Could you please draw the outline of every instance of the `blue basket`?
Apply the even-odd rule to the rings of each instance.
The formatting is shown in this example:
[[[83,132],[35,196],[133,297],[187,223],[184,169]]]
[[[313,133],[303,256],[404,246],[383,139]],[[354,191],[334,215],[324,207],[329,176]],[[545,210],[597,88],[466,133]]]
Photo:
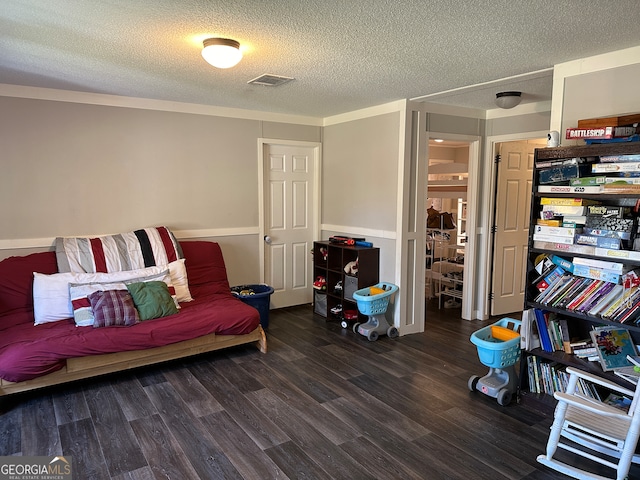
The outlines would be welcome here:
[[[477,346],[478,355],[481,362],[488,367],[497,368],[501,368],[513,365],[518,361],[521,352],[520,343],[520,335],[512,339],[504,341],[493,337],[492,332],[492,326],[497,326],[509,329],[519,333],[521,321],[509,318],[504,318],[494,324],[483,328],[473,333],[470,339],[473,344]]]
[[[250,285],[241,285],[231,287],[231,292],[244,303],[249,305],[258,310],[260,317],[260,321],[261,325],[265,330],[269,325],[270,297],[274,290],[271,286],[262,284],[252,284]]]
[[[370,287],[357,290],[353,293],[353,297],[357,302],[358,310],[364,315],[370,315],[383,314],[386,312],[390,298],[398,289],[397,285],[382,282]],[[372,287],[384,290],[385,292],[371,295],[371,289]]]

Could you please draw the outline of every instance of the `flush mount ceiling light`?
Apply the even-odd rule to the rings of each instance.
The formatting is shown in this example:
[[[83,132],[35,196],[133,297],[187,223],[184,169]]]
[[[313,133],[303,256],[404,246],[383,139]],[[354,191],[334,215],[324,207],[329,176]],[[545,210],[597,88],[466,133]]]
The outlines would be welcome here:
[[[235,66],[242,58],[242,54],[240,50],[240,44],[237,40],[222,38],[210,38],[204,40],[203,43],[204,47],[202,51],[203,58],[210,64],[215,67],[223,69]]]
[[[521,92],[517,91],[508,91],[506,92],[500,92],[496,94],[496,98],[495,102],[498,107],[505,109],[509,109],[514,107],[518,105],[521,101]]]

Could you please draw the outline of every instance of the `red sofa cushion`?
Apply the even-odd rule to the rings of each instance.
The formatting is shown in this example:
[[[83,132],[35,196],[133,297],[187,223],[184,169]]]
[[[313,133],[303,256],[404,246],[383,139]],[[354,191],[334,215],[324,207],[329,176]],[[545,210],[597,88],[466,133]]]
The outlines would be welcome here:
[[[182,303],[180,313],[126,327],[110,327],[106,328],[76,327],[72,319],[33,326],[32,272],[56,273],[55,254],[51,252],[7,259],[0,262],[0,285],[10,289],[2,298],[3,309],[0,318],[0,378],[14,382],[22,381],[55,371],[63,367],[67,358],[144,349],[166,345],[212,333],[234,335],[250,333],[260,324],[260,317],[257,310],[236,298],[230,291],[221,250],[217,243],[201,241],[181,242],[185,257],[190,290],[195,301]],[[192,276],[197,283],[192,284]]]

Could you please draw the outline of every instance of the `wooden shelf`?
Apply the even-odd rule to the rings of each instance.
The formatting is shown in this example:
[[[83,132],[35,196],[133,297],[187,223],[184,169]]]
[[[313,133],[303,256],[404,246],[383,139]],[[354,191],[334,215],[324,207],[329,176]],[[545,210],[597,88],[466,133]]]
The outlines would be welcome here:
[[[356,290],[374,285],[379,283],[379,260],[380,252],[378,247],[365,247],[334,244],[327,241],[316,241],[313,247],[313,280],[320,276],[326,278],[326,288],[325,292],[314,291],[314,313],[328,319],[340,320],[342,316],[332,314],[330,310],[342,304],[343,310],[358,310],[356,301],[350,296]],[[348,275],[344,269],[346,265],[358,259],[358,270],[357,275]],[[318,312],[316,301],[324,301],[325,313]],[[358,313],[360,322],[366,321],[368,317]],[[342,286],[342,290],[336,290],[336,285],[340,282]],[[317,294],[323,296],[323,298],[317,298]]]

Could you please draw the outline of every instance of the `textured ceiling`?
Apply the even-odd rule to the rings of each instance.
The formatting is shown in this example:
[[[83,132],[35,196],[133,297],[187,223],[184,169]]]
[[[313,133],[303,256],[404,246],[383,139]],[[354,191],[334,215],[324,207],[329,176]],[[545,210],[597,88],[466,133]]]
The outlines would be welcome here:
[[[523,103],[551,99],[551,68],[554,64],[640,45],[640,10],[638,0],[599,2],[588,0],[359,0],[227,0],[2,0],[0,7],[0,83],[102,93],[318,117],[326,117],[405,98],[422,98],[426,101],[484,109],[494,109],[495,92],[514,89],[523,91]],[[206,64],[200,54],[203,39],[212,36],[231,37],[241,42],[244,56],[238,67],[220,71]],[[295,77],[294,81],[278,87],[247,85],[248,81],[264,73]]]

